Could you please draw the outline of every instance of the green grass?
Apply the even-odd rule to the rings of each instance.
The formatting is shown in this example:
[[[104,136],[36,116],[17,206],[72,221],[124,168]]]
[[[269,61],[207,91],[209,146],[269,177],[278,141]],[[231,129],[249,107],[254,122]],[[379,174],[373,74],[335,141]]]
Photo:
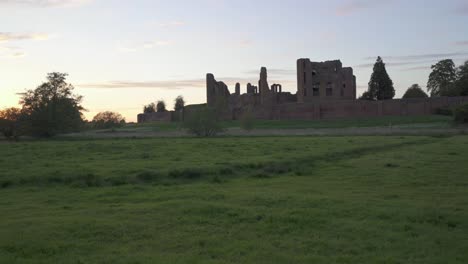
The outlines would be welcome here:
[[[468,175],[468,136],[448,137],[274,137],[197,139],[183,138],[83,140],[73,141],[44,141],[0,144],[0,263],[466,263],[468,256]]]
[[[450,116],[433,115],[431,116],[392,116],[365,118],[343,119],[319,120],[312,121],[300,120],[256,120],[254,123],[254,129],[301,129],[314,128],[318,129],[325,128],[337,128],[360,127],[381,127],[396,126],[414,128],[425,127],[444,128],[451,127],[454,119]],[[119,131],[140,132],[173,131],[181,128],[181,123],[146,123],[144,124],[131,124],[117,130]],[[240,121],[226,121],[221,123],[224,128],[240,128]]]

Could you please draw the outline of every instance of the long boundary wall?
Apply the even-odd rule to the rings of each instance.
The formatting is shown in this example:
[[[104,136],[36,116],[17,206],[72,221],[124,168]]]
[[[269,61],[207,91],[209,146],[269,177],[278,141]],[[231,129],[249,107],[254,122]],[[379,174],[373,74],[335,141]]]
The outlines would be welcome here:
[[[262,119],[275,119],[279,120],[288,119],[316,120],[323,119],[344,118],[367,117],[390,116],[406,116],[429,115],[434,114],[439,108],[451,108],[456,107],[462,104],[468,103],[468,97],[439,97],[437,98],[407,99],[400,99],[380,101],[348,100],[350,101],[327,101],[311,103],[295,103],[276,105],[271,108],[271,111],[264,109],[255,112],[256,117]]]

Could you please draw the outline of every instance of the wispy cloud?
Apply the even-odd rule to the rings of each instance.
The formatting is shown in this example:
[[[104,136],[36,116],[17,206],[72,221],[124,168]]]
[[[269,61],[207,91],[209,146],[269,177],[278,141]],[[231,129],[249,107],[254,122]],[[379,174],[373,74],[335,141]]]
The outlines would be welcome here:
[[[15,41],[26,40],[47,40],[49,37],[49,35],[44,33],[16,33],[4,32],[0,32],[0,43],[5,42]]]
[[[151,23],[154,24],[162,28],[177,27],[185,26],[186,24],[185,22],[181,21],[169,21],[171,22],[167,22],[159,23],[155,22]]]
[[[268,74],[273,75],[287,76],[288,75],[296,75],[296,70],[292,69],[277,69],[271,68],[273,69],[267,69],[268,73]],[[252,70],[246,71],[243,73],[250,75],[259,75],[260,73],[260,69],[256,70]]]
[[[159,40],[155,41],[150,41],[138,44],[126,46],[120,45],[117,49],[118,51],[126,53],[131,52],[135,52],[146,49],[152,49],[156,47],[168,46],[172,44],[172,42],[170,41],[166,41]]]
[[[418,66],[406,68],[402,69],[402,71],[414,71],[425,70],[429,70],[431,69],[431,65],[428,65],[424,66]]]
[[[206,81],[203,77],[198,79],[188,79],[156,81],[111,81],[92,83],[86,83],[75,85],[79,88],[96,89],[152,89],[173,90],[189,88],[202,88],[202,89],[206,87]],[[228,84],[233,84],[237,82],[241,83],[244,87],[249,82],[255,84],[258,78],[247,78],[225,77],[216,77],[217,81],[222,81]],[[295,88],[295,80],[288,80],[284,79],[282,80],[275,80],[276,83],[280,83],[284,85],[284,87],[288,87],[288,85]]]
[[[408,60],[412,61],[416,60],[435,59],[452,58],[459,57],[468,56],[468,52],[454,52],[452,53],[439,53],[419,54],[412,55],[394,56],[380,56],[385,60]],[[374,60],[378,57],[376,56],[371,56],[373,57],[367,57],[363,59],[367,60]]]
[[[457,46],[468,46],[468,41],[459,41],[457,42],[452,43]]]
[[[386,1],[378,0],[350,0],[346,1],[335,9],[335,14],[339,16],[346,16],[367,9],[374,8],[383,4],[385,4],[393,1],[391,0],[384,0]]]
[[[464,16],[468,16],[468,4],[466,1],[465,3],[461,3],[452,11],[456,14]]]
[[[112,81],[97,83],[78,84],[77,87],[82,88],[109,89],[114,89],[131,88],[136,89],[141,88],[164,89],[180,89],[194,87],[203,87],[207,82],[203,79],[195,79],[191,80],[178,80],[156,81]]]
[[[17,47],[6,47],[0,46],[0,58],[22,58],[26,56],[26,53],[22,51]]]
[[[432,64],[440,60],[449,58],[454,59],[463,58],[468,56],[468,52],[456,52],[452,53],[443,53],[421,54],[410,55],[394,56],[381,56],[388,67],[402,67],[407,66],[402,70],[424,70],[430,68]],[[353,66],[356,68],[371,68],[375,65],[373,61],[377,58],[377,56],[363,58],[364,60],[373,62],[365,63]]]
[[[68,6],[75,6],[84,4],[93,1],[91,0],[0,0],[0,5],[22,5],[36,7],[49,7]]]

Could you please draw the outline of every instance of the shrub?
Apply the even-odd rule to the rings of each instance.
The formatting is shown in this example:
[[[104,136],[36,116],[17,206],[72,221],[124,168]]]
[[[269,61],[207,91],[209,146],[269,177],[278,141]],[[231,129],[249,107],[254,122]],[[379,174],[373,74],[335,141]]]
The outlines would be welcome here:
[[[254,128],[254,117],[252,112],[250,109],[242,113],[240,120],[240,126],[243,130],[250,131]]]
[[[452,116],[453,116],[454,113],[452,109],[448,108],[438,108],[433,112],[437,115]]]
[[[101,129],[105,129],[121,127],[126,124],[125,123],[125,119],[118,113],[108,111],[104,112],[101,112],[96,115],[93,119],[93,124],[94,128]]]
[[[417,98],[428,98],[428,96],[418,84],[413,84],[406,92],[403,96],[404,99]]]
[[[466,104],[459,107],[454,110],[454,118],[456,123],[468,123],[468,104]]]
[[[209,137],[214,136],[223,131],[223,129],[221,125],[217,114],[214,108],[207,107],[203,107],[195,110],[184,120],[184,126],[188,132],[194,135],[201,137]]]

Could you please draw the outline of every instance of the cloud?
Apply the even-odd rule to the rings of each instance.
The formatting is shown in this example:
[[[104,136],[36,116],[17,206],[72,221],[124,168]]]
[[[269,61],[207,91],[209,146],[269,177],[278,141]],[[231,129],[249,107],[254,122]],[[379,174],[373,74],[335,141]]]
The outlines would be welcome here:
[[[156,24],[158,26],[163,28],[176,27],[180,27],[185,25],[186,23],[182,21],[170,21],[172,22],[158,23],[153,23],[151,24]]]
[[[267,69],[268,74],[273,75],[296,75],[296,70],[292,69]],[[251,70],[243,72],[246,74],[253,75],[259,75],[260,73],[260,69],[256,70]]]
[[[0,46],[0,58],[22,58],[26,56],[26,53],[20,50],[19,48],[15,47],[6,47]]]
[[[20,5],[36,7],[49,7],[68,6],[75,6],[84,4],[93,1],[91,0],[0,0],[0,5]]]
[[[466,3],[460,3],[457,8],[453,10],[455,14],[461,15],[464,16],[468,16],[468,3],[464,2]]]
[[[93,83],[89,83],[79,84],[75,86],[79,88],[96,89],[151,89],[174,90],[182,89],[187,88],[200,88],[204,89],[206,86],[206,79],[199,78],[201,79],[172,80],[158,81],[112,81]],[[258,81],[258,77],[252,78],[221,77],[220,78],[216,77],[217,81],[222,81],[228,84],[233,84],[237,82],[241,83],[245,86],[249,82],[254,84]],[[288,86],[295,87],[296,85],[295,80],[276,80],[273,82],[283,84],[284,87]],[[231,92],[233,91],[233,87],[230,88]]]
[[[409,60],[411,61],[418,60],[437,59],[450,58],[467,56],[468,54],[467,52],[454,52],[452,53],[441,53],[421,54],[412,55],[396,56],[381,56],[384,61],[387,60]],[[373,56],[371,57],[367,57],[363,59],[367,60],[376,60],[377,56]]]
[[[388,0],[384,1],[380,0],[349,0],[342,4],[335,9],[335,14],[338,16],[345,16],[350,15],[363,10],[371,8],[374,8],[380,5],[385,4],[389,2],[392,2],[392,0]]]
[[[431,69],[431,65],[428,65],[424,66],[419,66],[413,67],[402,69],[402,71],[414,71],[425,70],[429,70]]]
[[[429,68],[434,63],[442,59],[452,58],[453,59],[463,58],[468,56],[468,52],[455,52],[453,53],[443,53],[421,54],[412,55],[396,56],[384,56],[382,57],[384,61],[387,66],[392,67],[413,66],[405,69],[407,70],[419,70]],[[363,58],[365,59],[363,60],[372,61],[372,62],[360,64],[353,67],[357,68],[371,68],[375,65],[373,61],[378,57],[376,56]]]
[[[118,51],[126,53],[132,52],[136,52],[140,50],[147,49],[152,49],[156,47],[168,46],[172,44],[172,42],[168,41],[163,41],[159,40],[157,41],[150,41],[134,45],[130,46],[121,46],[117,48]]]
[[[468,46],[468,41],[459,41],[457,42],[452,43],[457,46]]]
[[[135,89],[141,88],[164,89],[178,89],[198,87],[203,87],[207,82],[203,79],[196,79],[192,80],[178,80],[170,81],[172,80],[164,81],[111,81],[99,83],[94,83],[82,84],[76,86],[82,88],[108,89],[137,88]]]
[[[49,37],[49,35],[44,33],[16,33],[4,32],[0,32],[0,43],[5,42],[15,41],[28,40],[47,40]]]

